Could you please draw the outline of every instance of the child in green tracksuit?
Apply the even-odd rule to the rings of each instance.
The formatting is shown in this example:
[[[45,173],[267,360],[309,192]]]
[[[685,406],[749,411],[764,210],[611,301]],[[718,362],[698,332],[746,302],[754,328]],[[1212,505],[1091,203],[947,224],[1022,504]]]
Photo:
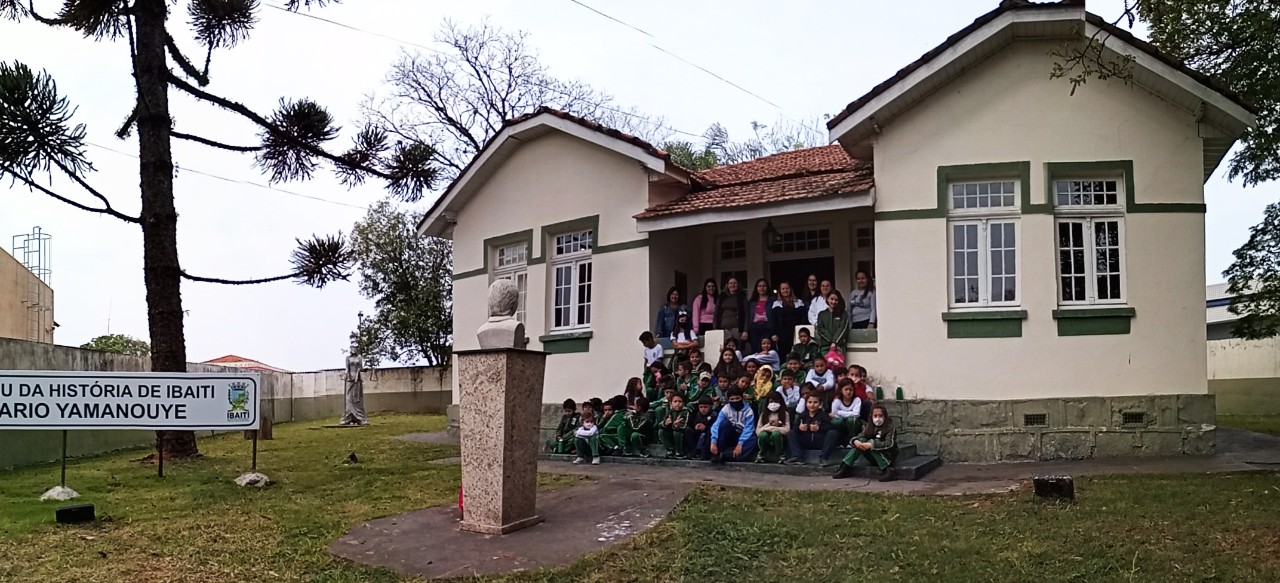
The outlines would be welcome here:
[[[711,381],[712,376],[710,372],[701,372],[697,377],[697,381],[689,386],[684,393],[685,403],[691,407],[695,403],[703,396],[714,396]]]
[[[571,453],[574,446],[573,435],[580,423],[580,417],[577,411],[577,403],[572,399],[566,399],[563,404],[563,415],[556,429],[555,438],[547,442],[548,451],[559,454]]]
[[[628,415],[625,428],[627,434],[625,455],[630,456],[650,457],[648,452],[649,436],[653,429],[654,421],[652,414],[649,409],[649,403],[642,400],[636,403],[636,411]]]
[[[782,394],[776,391],[771,391],[761,403],[761,412],[757,419],[756,429],[757,433],[758,448],[755,463],[762,463],[766,461],[784,463],[786,457],[787,435],[790,429],[792,419],[790,410],[786,405]]]
[[[851,441],[853,448],[843,459],[839,469],[832,478],[839,479],[853,476],[853,465],[858,457],[865,457],[880,469],[879,481],[886,482],[895,479],[891,467],[898,454],[898,447],[896,441],[896,431],[884,405],[878,404],[872,407],[871,421],[858,436]]]
[[[604,414],[600,426],[600,438],[601,454],[615,455],[622,452],[624,442],[620,436],[620,432],[626,421],[625,408],[625,400],[622,400],[622,406],[618,407],[619,399],[615,398],[602,404]]]
[[[689,410],[685,409],[683,396],[678,393],[671,397],[670,407],[658,427],[658,435],[666,451],[666,458],[685,459],[685,433],[690,416]]]
[[[824,352],[821,346],[811,340],[811,335],[808,328],[801,328],[798,333],[798,342],[793,345],[791,352],[787,357],[789,361],[792,356],[795,356],[806,374],[814,359],[824,356]]]
[[[670,400],[677,392],[673,380],[669,378],[664,380],[663,394],[662,398],[649,402],[649,409],[653,412],[655,422],[661,421],[665,416],[669,407]],[[656,437],[656,434],[649,437]]]
[[[677,392],[687,395],[691,387],[697,384],[697,377],[693,374],[691,363],[687,360],[682,360],[676,366],[675,388]]]

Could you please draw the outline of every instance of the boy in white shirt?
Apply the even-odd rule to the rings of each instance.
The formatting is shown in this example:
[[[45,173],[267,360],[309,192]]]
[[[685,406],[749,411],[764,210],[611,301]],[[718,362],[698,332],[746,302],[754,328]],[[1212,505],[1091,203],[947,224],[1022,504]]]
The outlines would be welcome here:
[[[828,369],[826,361],[823,357],[819,356],[813,360],[813,365],[806,375],[804,381],[806,383],[812,384],[821,392],[823,405],[829,412],[830,404],[834,396],[836,384],[835,376],[832,371]]]
[[[663,347],[657,343],[652,333],[646,330],[639,336],[639,340],[644,347],[645,370],[649,369],[654,363],[659,361],[663,358],[664,351]]]

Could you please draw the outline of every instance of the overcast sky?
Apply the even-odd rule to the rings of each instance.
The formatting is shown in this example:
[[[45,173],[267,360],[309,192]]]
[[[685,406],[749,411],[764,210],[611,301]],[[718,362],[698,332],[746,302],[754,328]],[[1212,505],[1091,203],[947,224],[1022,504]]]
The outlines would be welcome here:
[[[525,30],[554,75],[582,80],[615,95],[619,103],[665,117],[669,126],[699,135],[712,122],[722,122],[738,139],[750,134],[749,123],[832,114],[997,4],[997,0],[717,1],[581,1],[640,30],[616,23],[570,0],[498,1],[349,0],[311,13],[372,34],[276,10],[282,0],[263,0],[261,20],[250,42],[214,55],[211,90],[265,113],[281,98],[309,97],[322,103],[348,128],[356,126],[361,96],[378,88],[391,62],[407,47],[385,36],[427,46],[444,18],[472,24],[486,17],[503,28]],[[175,142],[180,257],[188,272],[231,279],[283,274],[296,237],[349,229],[382,193],[375,183],[349,192],[326,175],[310,182],[275,185],[277,189],[336,202],[331,203],[198,174],[202,172],[238,181],[266,184],[248,158]],[[58,344],[77,345],[108,331],[147,338],[140,232],[136,226],[76,210],[25,188],[0,188],[0,245],[11,251],[9,237],[39,226],[52,235]],[[233,353],[294,371],[339,367],[359,310],[373,311],[352,281],[317,290],[289,283],[233,287],[183,282],[188,358],[195,362]],[[0,58],[47,70],[77,109],[76,121],[87,125],[89,142],[126,154],[91,146],[88,152],[97,169],[89,180],[126,213],[138,213],[136,143],[112,136],[129,111],[133,95],[126,44],[89,42],[70,31],[0,20]],[[1273,184],[1250,190],[1228,182],[1221,168],[1207,185],[1207,280],[1215,283],[1267,203],[1280,199],[1280,187]],[[236,118],[171,91],[176,128],[233,143],[253,143],[253,128]],[[652,44],[700,65],[764,98],[757,98],[657,50]],[[1110,18],[1120,14],[1121,0],[1091,0],[1089,10]],[[54,13],[60,1],[35,0],[45,14]],[[195,52],[194,43],[174,29],[180,44]],[[185,22],[185,7],[172,20]]]

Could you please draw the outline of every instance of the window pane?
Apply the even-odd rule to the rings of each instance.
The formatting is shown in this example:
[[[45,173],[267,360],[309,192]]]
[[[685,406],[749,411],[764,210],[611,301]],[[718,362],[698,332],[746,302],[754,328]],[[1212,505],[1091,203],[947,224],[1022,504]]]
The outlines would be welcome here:
[[[991,301],[1017,301],[1016,284],[1016,228],[1014,223],[1005,222],[999,223],[994,222],[989,224],[990,242],[989,263]]]
[[[1087,275],[1085,261],[1084,223],[1080,221],[1063,221],[1058,223],[1058,248],[1060,285],[1062,302],[1079,302],[1088,300],[1085,289]]]
[[[1090,206],[1113,205],[1118,204],[1119,198],[1118,194],[1119,180],[1060,180],[1055,182],[1056,203],[1060,206]]]
[[[1120,247],[1120,230],[1119,221],[1114,220],[1094,221],[1094,239],[1095,271],[1096,281],[1098,286],[1097,299],[1102,300],[1116,300],[1123,299],[1119,283],[1121,274]]]
[[[975,224],[958,224],[953,226],[953,263],[952,268],[955,303],[975,303],[979,301],[979,290],[980,276],[978,267],[980,250],[978,244],[978,236],[979,226]]]
[[[577,267],[577,318],[576,325],[586,325],[590,323],[590,309],[592,293],[592,263],[589,261],[580,263]]]
[[[980,182],[952,184],[950,189],[951,199],[951,208],[956,209],[965,209],[1015,206],[1015,183],[1011,181],[1002,181],[1000,182]]]

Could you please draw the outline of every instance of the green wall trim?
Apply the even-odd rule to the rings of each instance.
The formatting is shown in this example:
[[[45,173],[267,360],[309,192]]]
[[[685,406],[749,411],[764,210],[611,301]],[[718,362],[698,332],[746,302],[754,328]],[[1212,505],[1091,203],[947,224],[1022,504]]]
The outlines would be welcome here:
[[[481,268],[479,269],[464,272],[454,273],[451,278],[455,281],[469,278],[487,274],[489,269],[485,268]]]
[[[606,245],[601,245],[593,248],[593,253],[598,254],[614,252],[627,250],[646,247],[649,245],[649,241],[646,237],[645,239],[640,239]]]
[[[873,353],[878,352],[878,348],[874,347],[858,347],[850,346],[846,348],[846,352],[855,353]]]
[[[1030,200],[1030,161],[1024,161],[941,166],[937,167],[937,198],[934,208],[881,211],[874,213],[875,220],[901,220],[943,218],[947,216],[949,208],[949,192],[948,183],[952,181],[982,178],[998,178],[1017,176],[1021,184],[1021,209],[1023,213],[1039,212],[1044,213],[1051,211],[1046,205],[1031,205]]]
[[[1137,314],[1135,308],[1129,307],[1118,307],[1114,308],[1066,308],[1052,311],[1054,319],[1071,318],[1095,318],[1118,317],[1133,317]]]
[[[588,353],[590,340],[593,336],[593,331],[581,331],[579,332],[571,332],[555,333],[541,336],[537,339],[542,343],[544,351],[550,354]]]
[[[453,274],[453,280],[460,280],[489,273],[491,253],[494,247],[516,243],[523,242],[529,245],[529,253],[532,254],[532,247],[533,229],[527,229],[520,231],[487,238],[483,241],[482,255],[482,267],[475,269]]]
[[[948,338],[999,338],[1022,337],[1022,321],[1026,319],[1028,314],[1026,310],[985,310],[969,312],[942,312],[942,318],[947,324]]]
[[[1134,164],[1132,160],[1114,160],[1110,161],[1075,162],[1056,162],[1046,163],[1046,192],[1053,204],[1056,193],[1053,181],[1063,178],[1113,175],[1122,174],[1125,187],[1125,204],[1127,213],[1183,213],[1204,214],[1208,208],[1202,203],[1170,203],[1166,202],[1150,203],[1137,203],[1136,198],[1136,189],[1134,175]]]
[[[947,322],[948,338],[958,339],[965,338],[1014,338],[1022,336],[1022,319],[986,319],[984,320],[953,320]]]
[[[1115,335],[1126,335],[1130,333],[1132,317],[1126,316],[1116,316],[1114,317],[1080,318],[1065,318],[1057,320],[1058,336],[1064,336]]]
[[[982,311],[958,312],[946,312],[942,313],[942,320],[947,321],[999,320],[1023,320],[1027,318],[1028,314],[1027,310],[984,310]]]
[[[850,329],[847,341],[847,345],[863,344],[878,343],[878,330],[874,329]]]

